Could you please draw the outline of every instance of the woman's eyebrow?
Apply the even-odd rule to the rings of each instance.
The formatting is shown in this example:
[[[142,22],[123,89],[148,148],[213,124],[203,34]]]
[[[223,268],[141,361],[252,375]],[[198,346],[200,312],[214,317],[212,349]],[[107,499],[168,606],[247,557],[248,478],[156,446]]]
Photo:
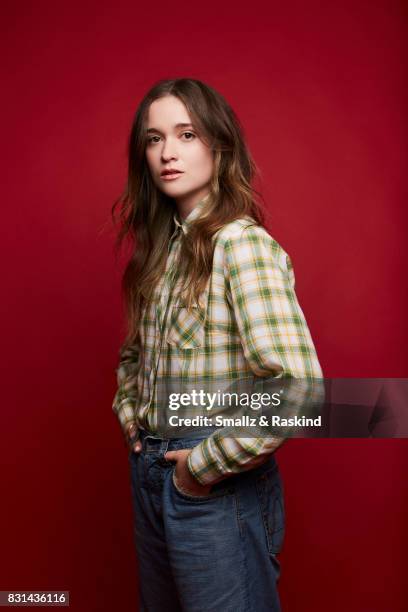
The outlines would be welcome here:
[[[174,128],[192,127],[194,126],[190,123],[178,123],[174,125]],[[147,133],[153,132],[157,132],[162,133],[159,129],[152,127],[146,130]]]

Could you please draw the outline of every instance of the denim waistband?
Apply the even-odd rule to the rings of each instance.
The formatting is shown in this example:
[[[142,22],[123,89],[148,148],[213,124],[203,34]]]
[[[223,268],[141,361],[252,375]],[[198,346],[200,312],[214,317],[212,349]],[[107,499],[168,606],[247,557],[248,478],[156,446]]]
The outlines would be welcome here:
[[[202,429],[194,434],[194,436],[189,436],[173,438],[161,438],[156,434],[140,429],[139,430],[139,438],[142,444],[142,450],[145,452],[156,452],[161,454],[166,452],[168,450],[193,447],[201,442],[204,439],[208,438],[214,431],[214,429]]]

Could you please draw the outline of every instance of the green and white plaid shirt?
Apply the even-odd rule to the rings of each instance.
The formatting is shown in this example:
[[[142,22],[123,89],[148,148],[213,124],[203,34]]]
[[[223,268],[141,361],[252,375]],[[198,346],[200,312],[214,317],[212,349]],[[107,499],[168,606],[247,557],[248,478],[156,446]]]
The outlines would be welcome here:
[[[292,377],[306,379],[321,379],[323,375],[309,330],[294,290],[295,280],[290,257],[264,228],[256,225],[250,218],[240,218],[224,226],[216,235],[212,272],[199,304],[188,312],[178,290],[179,282],[176,264],[180,246],[181,232],[187,232],[190,224],[200,214],[207,198],[203,198],[182,223],[175,214],[175,230],[170,240],[166,269],[154,293],[154,300],[143,310],[140,328],[143,351],[136,346],[120,349],[120,360],[117,372],[118,387],[112,406],[124,430],[131,423],[154,434],[160,428],[160,382],[172,380],[192,385],[197,381],[207,381],[216,389],[218,381],[222,384],[262,377]],[[283,441],[283,437],[271,436],[230,437],[221,428],[194,447],[188,458],[188,468],[200,484],[213,484],[226,475],[249,469],[259,463],[260,456],[272,453]]]

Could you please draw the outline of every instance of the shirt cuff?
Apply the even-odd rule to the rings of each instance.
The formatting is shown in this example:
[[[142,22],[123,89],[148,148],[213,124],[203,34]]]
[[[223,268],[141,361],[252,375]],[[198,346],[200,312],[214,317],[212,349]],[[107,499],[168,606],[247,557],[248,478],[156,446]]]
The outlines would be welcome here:
[[[134,409],[134,403],[126,399],[118,403],[115,401],[112,406],[112,410],[116,415],[118,419],[124,434],[126,434],[127,426],[135,422]]]
[[[221,480],[225,476],[232,472],[227,468],[224,472],[211,451],[211,438],[207,438],[198,445],[192,449],[187,459],[187,466],[192,476],[202,485],[212,485]]]

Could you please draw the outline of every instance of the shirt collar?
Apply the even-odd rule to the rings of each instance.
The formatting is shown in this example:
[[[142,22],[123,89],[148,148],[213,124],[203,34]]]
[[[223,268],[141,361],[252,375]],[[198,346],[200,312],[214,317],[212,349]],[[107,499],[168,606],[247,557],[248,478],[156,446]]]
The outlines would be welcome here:
[[[176,226],[177,230],[181,228],[184,233],[187,233],[189,226],[193,220],[200,216],[201,212],[207,201],[209,197],[209,193],[203,198],[201,199],[183,221],[181,219],[178,212],[174,213],[173,219]]]

